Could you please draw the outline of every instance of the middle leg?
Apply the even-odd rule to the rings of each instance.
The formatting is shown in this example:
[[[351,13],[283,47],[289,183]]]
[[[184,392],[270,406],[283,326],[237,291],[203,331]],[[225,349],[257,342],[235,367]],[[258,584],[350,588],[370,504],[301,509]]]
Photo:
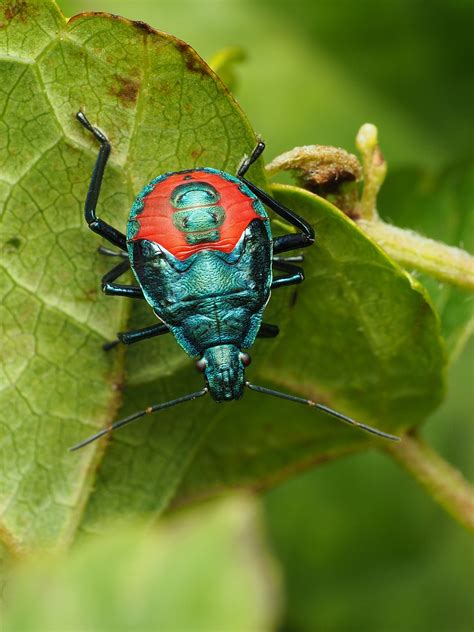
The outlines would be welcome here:
[[[273,263],[283,261],[281,262],[294,263],[302,263],[304,260],[304,256],[302,253],[301,255],[287,256],[288,257],[273,256],[272,261]]]
[[[282,259],[273,259],[273,268],[287,273],[287,274],[274,278],[270,289],[275,289],[301,283],[304,279],[304,273],[302,268]]]
[[[102,290],[105,294],[115,296],[122,296],[132,298],[145,299],[142,290],[139,286],[127,285],[112,283],[118,278],[130,269],[130,263],[128,259],[120,263],[103,276],[101,283]]]

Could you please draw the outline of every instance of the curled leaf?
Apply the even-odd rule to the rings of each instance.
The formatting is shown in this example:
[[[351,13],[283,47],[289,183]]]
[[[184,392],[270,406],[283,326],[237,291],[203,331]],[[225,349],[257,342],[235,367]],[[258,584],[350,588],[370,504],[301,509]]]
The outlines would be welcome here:
[[[329,198],[336,206],[350,215],[350,209],[353,209],[357,201],[357,189],[355,185],[361,177],[362,169],[357,157],[343,149],[330,146],[318,145],[310,145],[301,147],[297,147],[279,156],[266,166],[267,175],[273,175],[281,171],[294,171],[299,186],[325,198]]]
[[[246,53],[241,47],[235,46],[223,48],[214,54],[209,63],[209,65],[220,78],[223,82],[231,91],[235,91],[238,84],[238,80],[236,70],[236,66],[246,60]]]

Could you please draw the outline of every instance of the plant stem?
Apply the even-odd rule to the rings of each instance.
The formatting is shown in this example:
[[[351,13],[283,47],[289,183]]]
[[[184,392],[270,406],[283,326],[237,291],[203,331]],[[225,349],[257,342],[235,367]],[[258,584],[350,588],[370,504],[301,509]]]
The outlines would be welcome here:
[[[362,163],[364,185],[361,197],[357,205],[357,212],[360,217],[369,220],[374,220],[378,219],[378,215],[376,207],[376,202],[378,193],[385,179],[387,171],[387,165],[378,145],[378,131],[375,125],[367,123],[360,128],[356,137],[356,145],[361,155]]]
[[[430,447],[416,435],[405,435],[401,442],[395,445],[386,446],[384,449],[409,472],[450,515],[468,530],[474,532],[474,489],[464,478],[461,473],[448,463]]]
[[[364,232],[378,243],[391,257],[404,266],[425,272],[441,281],[449,283],[470,291],[474,290],[474,257],[462,249],[452,247],[420,235],[412,231],[394,226],[378,220],[371,220],[361,219],[356,222]]]

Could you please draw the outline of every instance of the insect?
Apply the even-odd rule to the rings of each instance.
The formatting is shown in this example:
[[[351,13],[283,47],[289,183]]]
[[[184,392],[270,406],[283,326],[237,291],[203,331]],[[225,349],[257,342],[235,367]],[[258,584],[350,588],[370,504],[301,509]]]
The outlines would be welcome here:
[[[272,290],[303,282],[303,269],[294,264],[303,260],[301,256],[282,258],[281,253],[312,246],[316,237],[310,224],[245,178],[247,170],[261,155],[266,145],[260,140],[249,157],[244,158],[235,176],[216,169],[206,167],[162,174],[153,180],[140,192],[131,209],[126,235],[95,215],[104,172],[111,148],[107,137],[79,111],[75,117],[100,143],[99,154],[93,171],[85,204],[85,218],[90,229],[118,248],[118,252],[101,247],[99,252],[124,259],[102,278],[102,290],[108,295],[147,300],[159,322],[146,328],[119,333],[117,339],[104,345],[106,351],[120,343],[129,344],[171,332],[184,351],[196,359],[196,368],[204,374],[205,386],[200,390],[141,410],[100,431],[70,449],[77,450],[104,435],[141,417],[209,394],[218,402],[241,398],[245,388],[317,408],[361,429],[390,440],[398,438],[354,420],[322,404],[253,384],[245,379],[245,368],[251,363],[247,351],[258,337],[275,337],[279,331],[277,326],[261,322]],[[272,237],[269,218],[265,206],[296,228],[295,233]],[[116,280],[131,268],[139,285],[119,285]],[[274,278],[272,268],[283,273]]]

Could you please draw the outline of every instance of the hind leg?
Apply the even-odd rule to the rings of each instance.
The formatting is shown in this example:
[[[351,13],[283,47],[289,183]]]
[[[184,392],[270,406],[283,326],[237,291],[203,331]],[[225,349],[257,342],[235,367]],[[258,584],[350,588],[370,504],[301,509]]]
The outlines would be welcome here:
[[[151,326],[136,330],[132,330],[125,332],[119,332],[115,340],[108,342],[103,345],[103,349],[107,351],[122,343],[128,345],[147,339],[168,333],[169,333],[169,329],[167,325],[159,323]]]

